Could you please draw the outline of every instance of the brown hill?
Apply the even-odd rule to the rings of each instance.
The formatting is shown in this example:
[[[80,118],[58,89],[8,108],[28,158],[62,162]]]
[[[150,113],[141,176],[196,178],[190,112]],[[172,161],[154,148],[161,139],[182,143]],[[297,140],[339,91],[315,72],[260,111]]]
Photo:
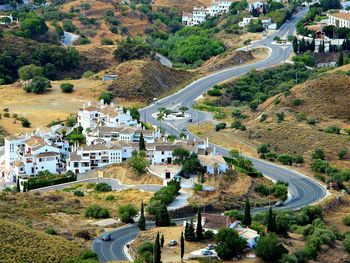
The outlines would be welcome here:
[[[180,85],[190,79],[190,73],[183,70],[178,70],[161,65],[158,61],[148,60],[133,60],[122,63],[112,70],[112,69],[108,72],[118,75],[118,79],[106,88],[118,97],[139,100],[149,102],[154,98],[159,96],[170,89]]]

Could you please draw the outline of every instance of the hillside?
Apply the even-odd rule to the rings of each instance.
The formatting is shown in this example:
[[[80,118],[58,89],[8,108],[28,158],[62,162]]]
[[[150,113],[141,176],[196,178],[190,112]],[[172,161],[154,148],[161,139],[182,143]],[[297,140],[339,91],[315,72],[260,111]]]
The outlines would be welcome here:
[[[16,224],[4,220],[0,220],[0,262],[60,262],[64,259],[79,256],[83,250],[82,244],[77,242],[69,241],[64,238],[50,235]]]
[[[154,98],[159,96],[163,93],[187,81],[191,78],[191,74],[189,72],[166,67],[162,65],[157,61],[147,60],[133,60],[122,63],[113,69],[109,69],[109,72],[118,75],[118,79],[108,86],[107,89],[120,98],[125,98],[133,100],[139,100],[149,102]]]

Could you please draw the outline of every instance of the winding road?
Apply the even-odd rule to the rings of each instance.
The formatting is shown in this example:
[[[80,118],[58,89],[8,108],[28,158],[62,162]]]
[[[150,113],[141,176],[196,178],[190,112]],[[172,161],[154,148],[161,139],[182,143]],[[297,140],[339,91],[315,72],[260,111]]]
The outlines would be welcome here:
[[[210,113],[198,111],[191,108],[197,98],[206,92],[216,84],[247,73],[253,69],[262,69],[283,63],[291,52],[292,47],[289,45],[278,45],[274,44],[273,38],[277,36],[285,38],[289,35],[293,35],[296,23],[308,10],[305,8],[294,16],[291,20],[285,23],[280,29],[270,36],[262,40],[253,43],[250,48],[265,47],[269,49],[269,54],[264,60],[251,64],[239,67],[230,68],[207,76],[195,81],[183,89],[176,93],[164,98],[153,104],[140,110],[141,118],[154,125],[160,126],[156,118],[152,116],[159,107],[174,108],[180,106],[186,106],[190,108],[189,112],[194,122],[199,122],[212,121],[212,116]],[[248,156],[244,156],[251,160],[258,171],[262,172],[264,176],[275,181],[280,180],[288,182],[291,197],[288,202],[284,205],[283,209],[298,209],[306,205],[314,203],[322,199],[326,194],[326,189],[318,182],[290,168]],[[102,242],[100,238],[96,239],[93,244],[93,251],[98,254],[100,261],[105,262],[112,260],[129,260],[124,253],[124,245],[135,238],[138,232],[137,225],[131,225],[111,231],[112,242]],[[169,122],[163,121],[161,126],[170,134],[178,134],[182,128],[188,125],[187,119],[182,121]],[[224,155],[228,155],[228,149],[216,145],[210,144],[216,147],[217,152]],[[191,139],[199,139],[198,137],[187,131],[183,132]],[[267,208],[257,208],[252,212],[258,212]]]

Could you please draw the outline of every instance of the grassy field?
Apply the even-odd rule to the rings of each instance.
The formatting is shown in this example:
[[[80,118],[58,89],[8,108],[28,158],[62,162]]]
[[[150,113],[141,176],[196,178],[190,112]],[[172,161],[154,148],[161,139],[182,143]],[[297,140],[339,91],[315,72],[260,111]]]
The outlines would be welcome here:
[[[79,256],[84,249],[83,242],[69,241],[62,237],[54,236],[36,231],[27,227],[12,223],[4,220],[0,220],[0,262],[6,263],[15,262],[61,262],[65,259]]]

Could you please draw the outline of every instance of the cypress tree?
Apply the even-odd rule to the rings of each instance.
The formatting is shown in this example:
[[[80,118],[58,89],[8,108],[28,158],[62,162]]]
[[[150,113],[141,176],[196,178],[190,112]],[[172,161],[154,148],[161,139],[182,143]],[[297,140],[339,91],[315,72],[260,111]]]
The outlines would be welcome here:
[[[20,188],[19,177],[17,177],[17,185],[16,183],[17,192],[20,192]]]
[[[164,237],[164,236],[162,233],[160,241],[160,246],[163,247],[164,245],[164,240],[165,242]]]
[[[158,231],[154,245],[154,249],[153,260],[154,263],[161,263],[161,252],[159,236],[159,232]]]
[[[142,231],[146,229],[144,211],[144,205],[142,200],[141,207],[140,216],[138,224],[139,229]]]
[[[145,151],[146,149],[145,141],[143,135],[142,131],[140,136],[139,143],[139,148],[140,152],[141,150]]]
[[[161,205],[163,206],[157,211],[156,218],[156,222],[155,222],[157,227],[162,226],[170,226],[171,222],[170,216],[168,212],[167,207],[165,205]]]
[[[184,247],[185,245],[183,232],[181,232],[180,244],[181,248],[181,260],[183,260],[184,252]]]
[[[299,45],[297,37],[294,37],[293,39],[292,46],[293,44],[293,49],[294,53],[298,53],[299,51]]]
[[[192,218],[187,226],[185,230],[185,240],[188,241],[195,241],[195,232]]]
[[[196,233],[197,241],[198,241],[202,240],[203,236],[202,219],[201,213],[200,209],[198,209],[197,218],[197,224]]]
[[[267,231],[270,232],[275,232],[274,223],[274,216],[271,206],[269,209],[268,219],[267,226]]]
[[[342,49],[340,52],[340,53],[337,64],[339,66],[343,66],[344,64],[344,54]]]
[[[251,225],[252,217],[251,219],[250,207],[250,203],[248,197],[246,200],[244,213],[243,222],[244,225],[249,226]]]

